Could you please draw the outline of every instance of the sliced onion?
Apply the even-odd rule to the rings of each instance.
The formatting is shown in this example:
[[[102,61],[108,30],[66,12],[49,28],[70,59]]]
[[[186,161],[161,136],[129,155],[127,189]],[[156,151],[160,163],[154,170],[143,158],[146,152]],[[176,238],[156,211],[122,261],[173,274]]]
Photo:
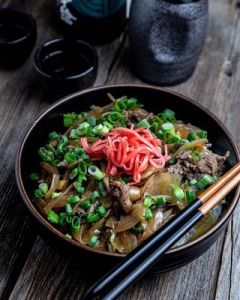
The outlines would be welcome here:
[[[173,214],[173,209],[169,209],[164,212],[163,213],[163,225],[169,221],[175,214]]]
[[[73,195],[71,194],[67,194],[63,195],[62,193],[62,195],[56,198],[50,200],[46,206],[45,205],[44,210],[47,214],[48,213],[49,209],[56,208],[60,208],[65,207],[67,203],[67,199],[71,196]]]
[[[141,175],[141,180],[147,179],[149,177],[155,173],[159,171],[160,170],[154,167],[155,166],[150,165]]]
[[[51,175],[56,174],[60,175],[59,174],[59,172],[57,168],[51,165],[46,162],[42,161],[41,163],[40,161],[40,166]]]
[[[74,194],[71,191],[73,188],[74,187],[72,183],[60,196],[53,199],[50,199],[46,206],[44,207],[44,211],[47,213],[49,209],[54,208],[60,208],[65,207],[65,206],[67,203],[67,199]]]
[[[56,189],[60,191],[64,189],[67,184],[67,181],[63,179],[64,180],[59,180],[58,184]]]
[[[129,231],[125,231],[127,232],[122,232],[118,234],[112,243],[112,244],[117,251],[121,253],[128,253],[132,251],[133,249],[137,247],[137,239],[135,235]]]
[[[142,193],[142,197],[143,199],[146,194],[155,195],[159,195],[163,194],[170,195],[171,193],[171,186],[174,185],[179,185],[181,181],[181,176],[177,175],[172,175],[168,173],[164,172],[158,172],[150,177],[146,183],[142,188],[141,193]]]
[[[109,178],[110,177],[106,176],[103,178],[103,182],[105,186],[108,193],[110,192],[110,187]]]
[[[141,195],[141,189],[138,187],[134,186],[130,186],[129,191],[129,199],[134,202],[135,201],[139,199],[140,199]]]
[[[199,140],[195,140],[191,142],[187,143],[183,145],[178,149],[174,155],[174,157],[180,152],[184,150],[187,150],[195,148],[201,148],[209,141],[206,139],[197,139]]]
[[[153,217],[148,223],[147,229],[144,232],[142,236],[141,241],[143,241],[149,237],[162,226],[163,222],[163,214],[161,210],[162,209],[158,209],[154,212]]]
[[[79,160],[76,161],[66,166],[68,170],[68,172],[74,168],[79,164]]]
[[[132,208],[131,216],[132,216],[138,220],[138,222],[141,222],[145,220],[145,216],[144,218],[145,213],[145,209],[143,203],[144,202],[139,201],[135,203]]]
[[[88,232],[88,237],[90,237],[95,234],[96,234],[96,231],[99,231],[100,233],[100,230],[103,226],[110,212],[110,209],[105,216],[94,224],[90,229]]]
[[[85,232],[87,228],[87,224],[82,224],[79,231],[77,232],[73,232],[72,234],[73,238],[81,244],[87,244],[87,240],[83,239],[83,235]]]
[[[117,233],[125,231],[132,228],[138,223],[139,223],[139,219],[131,215],[127,215],[129,216],[121,216],[120,220],[116,226],[114,230],[115,233]]]
[[[117,218],[114,216],[110,216],[106,221],[105,226],[109,228],[114,229],[115,227],[118,222]]]
[[[211,211],[201,220],[193,227],[194,231],[194,232],[191,236],[190,240],[193,240],[200,236],[201,236],[204,234],[211,228],[216,224],[217,220],[214,214]]]
[[[179,121],[175,123],[174,127],[176,132],[180,134],[181,138],[186,139],[190,131],[193,131],[195,134],[201,130],[197,127],[190,124],[187,124],[187,125]]]
[[[53,193],[55,192],[58,186],[60,175],[58,174],[53,174],[50,188],[47,193],[46,192],[45,199],[46,199],[50,198],[52,194]]]

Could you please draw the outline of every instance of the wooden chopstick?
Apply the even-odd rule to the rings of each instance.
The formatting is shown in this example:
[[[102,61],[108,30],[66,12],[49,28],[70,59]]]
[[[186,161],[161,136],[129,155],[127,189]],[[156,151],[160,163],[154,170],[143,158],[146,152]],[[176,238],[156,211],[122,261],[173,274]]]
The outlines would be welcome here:
[[[212,194],[211,198],[202,205],[199,210],[205,215],[222,200],[231,190],[239,184],[240,180],[240,173],[238,173],[230,180],[219,190],[213,195]]]
[[[124,289],[141,276],[150,268],[154,265],[159,258],[179,239],[208,212],[228,194],[236,185],[240,183],[240,163],[236,165],[205,191],[196,200],[157,232],[150,237],[146,242],[141,244],[134,250],[119,264],[112,270],[104,276],[88,290],[83,299],[94,299],[99,296],[102,299],[111,300],[118,296]]]
[[[227,172],[222,176],[213,184],[210,186],[203,192],[201,194],[199,197],[200,198],[202,203],[205,203],[213,195],[222,187],[231,179],[237,174],[240,172],[240,162],[239,162]]]

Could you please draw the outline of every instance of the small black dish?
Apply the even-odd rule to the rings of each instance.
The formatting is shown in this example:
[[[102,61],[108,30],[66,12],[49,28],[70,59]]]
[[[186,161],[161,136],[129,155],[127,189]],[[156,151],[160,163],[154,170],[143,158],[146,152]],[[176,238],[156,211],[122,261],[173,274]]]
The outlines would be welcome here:
[[[13,9],[9,8],[0,9],[0,67],[5,68],[14,68],[19,66],[24,63],[29,56],[35,44],[37,32],[35,19],[31,15],[18,10]]]
[[[98,64],[98,58],[96,50],[94,47],[84,41],[64,38],[58,38],[47,41],[39,47],[34,56],[34,64],[35,68],[45,81],[49,87],[59,89],[74,85],[81,89],[92,86],[96,79]]]

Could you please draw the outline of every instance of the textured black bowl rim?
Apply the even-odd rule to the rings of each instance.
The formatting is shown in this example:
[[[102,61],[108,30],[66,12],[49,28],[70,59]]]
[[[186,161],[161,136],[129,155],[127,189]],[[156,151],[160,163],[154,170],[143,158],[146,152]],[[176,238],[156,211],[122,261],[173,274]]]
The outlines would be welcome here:
[[[78,39],[74,39],[62,37],[59,37],[48,40],[39,46],[34,55],[33,62],[35,68],[39,74],[46,78],[59,81],[70,80],[75,80],[83,78],[93,71],[98,67],[98,56],[96,48],[92,45],[88,43],[85,41]],[[91,50],[93,55],[93,59],[91,62],[91,66],[85,71],[72,76],[67,76],[64,78],[59,79],[43,71],[39,65],[38,60],[39,60],[39,56],[44,47],[54,43],[61,42],[66,42],[69,41],[84,45],[88,47],[90,52]]]
[[[5,13],[3,12],[10,13],[14,13],[19,15],[20,16],[29,20],[31,24],[31,29],[27,28],[25,28],[27,32],[26,34],[19,38],[15,40],[8,42],[4,42],[0,41],[0,46],[3,45],[14,45],[20,43],[24,41],[28,38],[33,34],[35,33],[36,29],[36,22],[34,18],[31,14],[23,12],[23,11],[11,8],[1,8],[0,11],[0,13]],[[18,24],[16,21],[14,24]]]
[[[56,102],[43,111],[39,115],[32,125],[28,129],[21,143],[17,153],[15,168],[15,173],[18,187],[23,200],[28,209],[38,222],[42,224],[46,228],[61,239],[74,246],[84,250],[105,256],[118,257],[122,257],[126,256],[122,254],[105,252],[97,250],[88,246],[82,245],[76,241],[67,237],[48,222],[40,213],[28,197],[24,187],[21,175],[21,163],[22,151],[29,136],[38,122],[43,118],[53,109],[59,106],[63,103],[69,101],[74,98],[88,93],[93,91],[106,90],[110,88],[119,87],[129,88],[133,87],[141,89],[148,89],[165,92],[181,98],[182,101],[187,101],[201,109],[207,114],[216,122],[219,124],[227,136],[233,147],[237,160],[240,161],[240,154],[237,145],[229,131],[221,121],[207,109],[198,103],[187,97],[167,89],[149,85],[131,84],[118,84],[114,85],[105,85],[87,89],[82,91],[73,93]],[[187,250],[193,246],[208,238],[226,222],[233,212],[237,204],[240,193],[240,186],[238,186],[232,201],[229,207],[222,218],[206,233],[197,239],[186,244],[169,250],[165,254],[175,254],[184,250]]]

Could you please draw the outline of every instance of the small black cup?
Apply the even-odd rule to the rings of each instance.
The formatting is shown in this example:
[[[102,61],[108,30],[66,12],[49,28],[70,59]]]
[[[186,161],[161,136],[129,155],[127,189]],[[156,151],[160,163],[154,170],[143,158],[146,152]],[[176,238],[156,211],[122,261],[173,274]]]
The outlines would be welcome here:
[[[66,88],[70,86],[76,86],[81,89],[92,86],[96,79],[98,64],[98,58],[96,50],[94,47],[84,41],[64,38],[58,38],[47,41],[39,47],[34,56],[34,64],[35,68],[45,81],[49,87],[60,89]]]
[[[8,8],[0,9],[0,67],[5,68],[14,68],[19,66],[24,63],[29,56],[35,44],[37,32],[35,19],[31,15],[18,10]]]

